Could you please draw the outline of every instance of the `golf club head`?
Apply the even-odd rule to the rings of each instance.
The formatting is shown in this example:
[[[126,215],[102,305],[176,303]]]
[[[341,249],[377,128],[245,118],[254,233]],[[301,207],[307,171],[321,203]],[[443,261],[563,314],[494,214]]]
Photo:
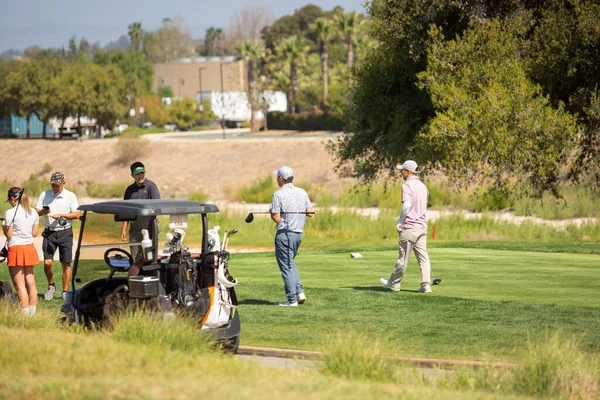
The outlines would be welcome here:
[[[229,231],[229,236],[230,236],[238,232],[238,231],[237,229],[233,229]]]
[[[435,278],[433,281],[433,285],[437,285],[441,283],[442,280],[439,278]]]
[[[245,219],[246,224],[247,223],[251,223],[253,221],[254,217],[253,213],[249,213]]]

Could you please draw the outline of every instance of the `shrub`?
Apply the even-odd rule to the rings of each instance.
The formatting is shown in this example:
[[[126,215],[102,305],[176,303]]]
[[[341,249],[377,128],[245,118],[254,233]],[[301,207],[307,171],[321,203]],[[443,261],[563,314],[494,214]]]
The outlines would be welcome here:
[[[129,183],[120,183],[107,185],[103,185],[96,183],[89,182],[91,183],[87,183],[85,188],[88,196],[94,198],[122,198],[125,191]]]
[[[255,181],[249,186],[245,186],[238,189],[236,193],[236,200],[254,203],[270,203],[272,199],[272,196],[276,188],[274,181],[270,175],[264,179]]]
[[[189,200],[193,201],[202,202],[206,202],[208,199],[208,194],[201,190],[198,190],[192,193],[188,196]]]
[[[136,160],[144,157],[148,157],[150,150],[149,141],[141,136],[127,135],[128,134],[119,136],[119,137],[115,146],[115,155],[116,153],[115,163],[119,165],[128,165]]]
[[[321,130],[338,131],[342,131],[344,126],[344,122],[340,114],[334,113],[317,114],[309,113],[291,114],[280,112],[270,112],[267,116],[268,129],[294,130],[303,131],[316,131]]]

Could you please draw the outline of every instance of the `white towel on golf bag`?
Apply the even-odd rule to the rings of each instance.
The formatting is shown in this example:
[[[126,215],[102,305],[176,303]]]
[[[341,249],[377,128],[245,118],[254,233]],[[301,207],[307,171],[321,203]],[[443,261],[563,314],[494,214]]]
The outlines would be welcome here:
[[[224,282],[227,282],[228,287],[221,283],[225,268],[225,262],[221,260],[217,271],[216,271],[214,291],[212,295],[213,297],[212,305],[204,325],[203,328],[216,328],[227,324],[230,319],[232,311],[236,307],[232,302],[230,293],[228,288],[236,285],[237,281],[233,284],[225,279]]]

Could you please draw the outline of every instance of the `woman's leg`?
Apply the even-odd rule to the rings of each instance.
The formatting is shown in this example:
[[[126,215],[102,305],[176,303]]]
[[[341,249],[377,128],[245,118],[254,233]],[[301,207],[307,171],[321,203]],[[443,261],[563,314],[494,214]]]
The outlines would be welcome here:
[[[35,281],[34,270],[34,266],[24,267],[25,281],[29,299],[29,306],[36,306],[37,304],[38,293]]]
[[[24,267],[10,267],[9,265],[9,269],[13,283],[17,291],[21,306],[24,309],[29,307],[29,296],[27,292],[24,273]]]

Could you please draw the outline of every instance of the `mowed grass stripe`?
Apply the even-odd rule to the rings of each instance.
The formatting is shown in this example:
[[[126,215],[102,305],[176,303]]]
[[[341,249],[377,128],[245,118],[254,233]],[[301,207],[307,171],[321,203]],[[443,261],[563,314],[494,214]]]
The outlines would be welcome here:
[[[309,302],[296,309],[278,308],[277,303],[284,300],[283,284],[274,258],[242,258],[232,265],[232,271],[241,283],[238,287],[243,328],[242,344],[316,350],[328,335],[339,330],[357,330],[375,338],[388,337],[395,345],[390,351],[393,355],[466,359],[500,359],[509,361],[519,357],[514,348],[526,348],[527,338],[542,338],[545,333],[559,330],[582,339],[585,351],[600,354],[600,341],[595,333],[600,329],[600,304],[598,285],[589,279],[598,268],[599,256],[582,254],[524,253],[492,250],[452,249],[431,249],[430,253],[435,276],[444,278],[442,284],[433,287],[434,293],[428,296],[416,293],[420,280],[419,269],[412,258],[400,293],[393,293],[382,288],[378,282],[380,276],[389,277],[397,252],[363,252],[363,259],[351,259],[349,254],[317,255],[302,253],[296,258]]]
[[[524,252],[478,249],[443,249],[435,248],[429,250],[433,276],[443,279],[442,284],[434,287],[434,295],[485,300],[507,300],[528,302],[571,305],[587,307],[600,307],[600,281],[591,279],[600,269],[600,257],[596,255],[582,254]],[[340,288],[345,287],[379,287],[379,277],[389,277],[397,257],[397,251],[362,252],[363,258],[353,260],[348,253],[323,255],[300,252],[296,260],[308,296],[314,287]],[[237,288],[242,291],[247,284],[258,282],[265,284],[281,284],[276,291],[281,302],[284,298],[283,285],[278,267],[274,257],[269,257],[233,259],[230,264],[232,272],[241,283]],[[420,271],[413,255],[411,256],[402,285],[403,290],[417,290],[420,284]]]
[[[541,339],[545,333],[561,330],[568,336],[580,337],[585,346],[584,350],[593,353],[600,353],[600,340],[596,334],[600,328],[600,309],[596,308],[524,303],[520,302],[471,300],[462,298],[420,295],[412,292],[390,293],[378,288],[346,288],[334,289],[312,288],[307,304],[291,309],[276,306],[279,296],[273,293],[283,290],[278,285],[249,285],[248,291],[240,291],[240,310],[242,318],[242,344],[250,345],[313,350],[319,350],[322,343],[334,332],[351,330],[363,333],[375,340],[386,338],[395,345],[389,349],[390,355],[457,359],[496,360],[511,360],[519,355],[514,353],[515,348],[526,348],[527,339]],[[248,298],[246,292],[252,293]]]

